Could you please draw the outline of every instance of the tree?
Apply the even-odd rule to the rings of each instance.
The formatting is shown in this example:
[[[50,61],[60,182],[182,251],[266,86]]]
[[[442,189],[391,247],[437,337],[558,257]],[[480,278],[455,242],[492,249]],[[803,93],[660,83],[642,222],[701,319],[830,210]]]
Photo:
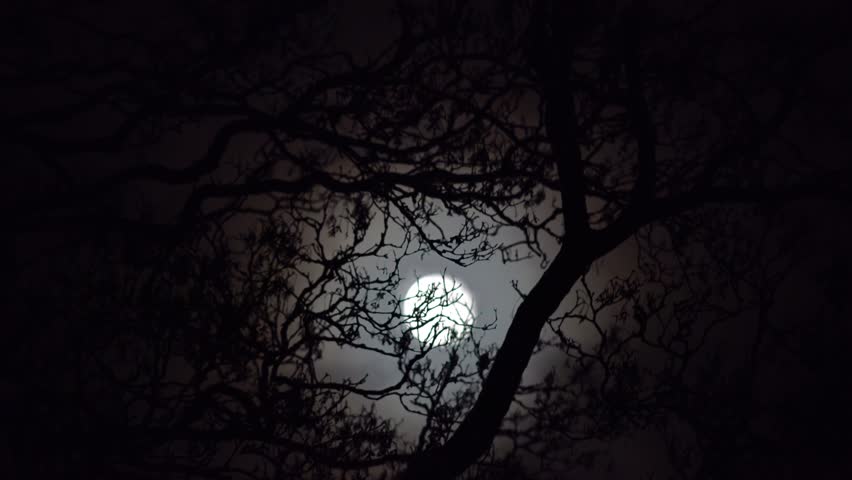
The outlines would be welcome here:
[[[619,442],[638,434],[660,435],[668,448],[656,469],[684,477],[734,476],[768,468],[790,438],[812,429],[812,408],[833,397],[812,374],[812,400],[777,401],[778,392],[793,393],[771,368],[788,362],[813,368],[827,379],[842,362],[837,338],[824,333],[846,327],[778,315],[778,300],[806,260],[809,231],[799,224],[801,200],[835,200],[849,195],[849,166],[818,162],[801,152],[813,140],[797,129],[808,113],[829,111],[812,102],[818,63],[840,45],[829,27],[804,39],[777,34],[800,25],[782,14],[759,29],[751,17],[731,27],[727,4],[681,7],[644,3],[502,2],[495,8],[448,1],[425,5],[397,1],[382,49],[347,45],[323,6],[195,2],[157,7],[158,22],[139,29],[136,11],[16,5],[7,31],[19,44],[3,53],[6,104],[1,134],[9,151],[27,161],[17,164],[15,197],[32,188],[25,206],[8,201],[7,220],[21,235],[10,250],[20,294],[9,300],[4,381],[12,393],[9,444],[25,475],[36,464],[72,475],[281,478],[369,477],[432,478],[560,475],[569,469],[600,469],[607,456],[620,460]],[[402,261],[428,253],[462,267],[488,261],[540,261],[541,277],[521,298],[500,345],[485,342],[491,324],[480,322],[446,345],[437,329],[424,341],[411,332],[430,318],[401,310]],[[361,375],[338,377],[323,369],[324,353],[366,352],[395,365],[396,380],[378,387]],[[382,408],[391,401],[422,421],[417,438],[404,438]],[[533,355],[556,354],[562,363],[530,385],[521,380]],[[596,274],[616,254],[636,258]],[[827,291],[849,284],[838,267]],[[792,412],[799,419],[778,431],[775,420]],[[422,301],[450,302],[432,290]]]

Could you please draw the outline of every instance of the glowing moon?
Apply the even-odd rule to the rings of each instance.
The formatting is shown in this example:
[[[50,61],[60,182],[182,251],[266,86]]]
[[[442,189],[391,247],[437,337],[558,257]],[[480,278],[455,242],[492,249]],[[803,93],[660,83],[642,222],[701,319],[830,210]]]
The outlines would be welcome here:
[[[446,275],[433,274],[419,278],[414,282],[408,290],[402,305],[404,314],[410,318],[409,322],[413,328],[412,332],[419,341],[425,343],[434,340],[436,345],[440,345],[461,337],[466,327],[470,325],[474,319],[473,298],[469,291],[458,281]]]

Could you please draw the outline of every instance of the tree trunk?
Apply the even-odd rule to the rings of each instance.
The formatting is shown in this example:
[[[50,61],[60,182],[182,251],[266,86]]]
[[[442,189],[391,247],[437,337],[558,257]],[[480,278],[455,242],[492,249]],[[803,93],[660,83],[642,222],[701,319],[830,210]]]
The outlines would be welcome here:
[[[540,335],[541,330],[573,285],[588,268],[589,262],[584,261],[584,249],[573,246],[569,249],[564,246],[519,307],[513,319],[504,341],[496,356],[476,402],[466,417],[445,445],[424,453],[411,463],[402,478],[409,480],[454,478],[487,452],[511,404]]]

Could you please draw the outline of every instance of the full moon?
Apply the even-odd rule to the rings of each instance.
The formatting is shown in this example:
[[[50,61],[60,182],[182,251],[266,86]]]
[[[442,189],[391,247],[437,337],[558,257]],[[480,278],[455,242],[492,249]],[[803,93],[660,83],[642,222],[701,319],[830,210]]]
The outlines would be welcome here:
[[[470,325],[474,319],[473,297],[467,289],[457,280],[449,276],[436,274],[419,277],[409,288],[403,301],[403,313],[410,318],[413,334],[421,343],[433,342],[437,345],[443,345],[461,337],[466,327]]]

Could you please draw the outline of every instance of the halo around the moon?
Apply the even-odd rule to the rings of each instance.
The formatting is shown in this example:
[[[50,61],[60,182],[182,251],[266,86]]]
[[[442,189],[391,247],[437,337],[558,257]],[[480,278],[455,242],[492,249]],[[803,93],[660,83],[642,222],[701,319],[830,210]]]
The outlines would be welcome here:
[[[475,316],[473,298],[469,290],[462,285],[459,281],[447,275],[434,274],[418,278],[409,288],[403,301],[403,313],[410,318],[410,322],[414,336],[421,342],[430,342],[434,341],[436,345],[446,344],[455,339],[461,338],[465,329],[472,324]]]

